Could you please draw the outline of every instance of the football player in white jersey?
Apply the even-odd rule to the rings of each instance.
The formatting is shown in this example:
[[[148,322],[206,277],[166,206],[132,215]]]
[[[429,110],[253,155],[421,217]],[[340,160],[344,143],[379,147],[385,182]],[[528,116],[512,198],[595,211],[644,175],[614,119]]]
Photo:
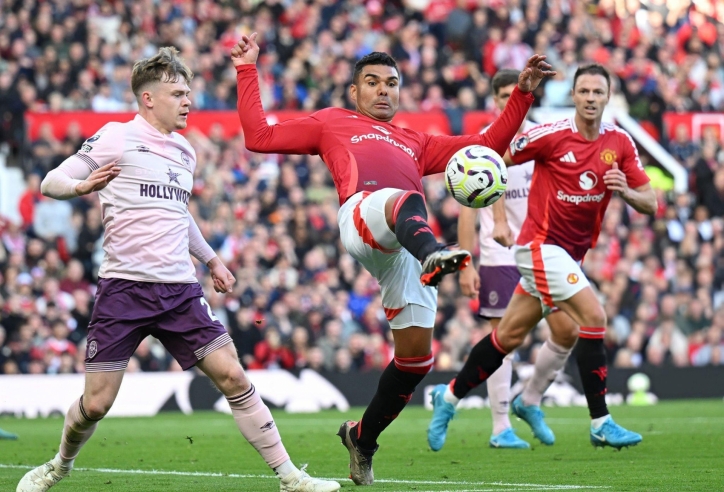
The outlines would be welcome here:
[[[280,490],[299,492],[332,492],[340,489],[338,482],[314,479],[294,466],[285,450],[271,414],[242,369],[230,337],[204,298],[189,253],[208,266],[217,292],[231,292],[235,280],[204,239],[188,210],[196,164],[194,148],[177,131],[186,128],[190,106],[189,87],[193,74],[179,57],[176,48],[164,47],[153,57],[135,62],[130,85],[138,100],[139,114],[127,123],[108,123],[84,143],[79,151],[46,176],[41,188],[44,195],[57,199],[69,199],[94,192],[99,192],[104,228],[104,259],[99,272],[99,285],[88,333],[84,394],[71,405],[65,419],[59,452],[48,462],[27,473],[17,486],[17,492],[44,492],[68,475],[80,450],[92,435],[101,419],[108,413],[118,393],[128,361],[142,340],[150,334],[158,338],[185,370],[195,366],[203,371],[226,397],[239,430],[280,478]]]
[[[508,168],[508,187],[504,197],[490,207],[481,209],[461,207],[458,223],[458,239],[461,248],[474,252],[476,219],[480,218],[479,243],[480,247],[479,270],[468,268],[461,271],[459,279],[462,294],[479,298],[479,316],[489,321],[495,330],[520,279],[513,252],[511,248],[526,218],[534,161]],[[568,335],[577,329],[568,315],[555,311],[547,317],[552,336],[542,346],[536,359],[534,374],[520,396],[525,405],[540,406],[542,396],[564,364],[577,338]],[[530,445],[515,434],[508,415],[510,407],[510,390],[512,379],[512,353],[499,369],[489,377],[487,384],[494,429],[489,444],[495,448],[529,449]],[[519,71],[505,69],[497,72],[491,81],[496,108],[502,111],[517,81]],[[428,443],[434,451],[441,449],[445,442],[448,418],[433,418],[428,429]],[[436,414],[453,411],[456,401],[447,402],[453,405],[445,405],[444,396],[448,385],[439,385],[432,391]],[[554,444],[554,435],[547,426],[533,427],[534,434],[543,444]],[[522,134],[537,125],[526,119],[519,130]]]

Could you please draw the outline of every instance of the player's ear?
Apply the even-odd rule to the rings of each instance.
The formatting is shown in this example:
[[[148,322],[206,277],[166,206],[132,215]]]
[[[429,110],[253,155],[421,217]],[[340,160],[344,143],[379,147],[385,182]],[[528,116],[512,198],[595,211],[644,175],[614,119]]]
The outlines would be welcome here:
[[[352,102],[357,103],[357,87],[355,83],[351,83],[349,87],[349,96]]]
[[[149,109],[153,107],[154,104],[152,92],[148,90],[142,92],[139,103],[143,105],[145,107]]]

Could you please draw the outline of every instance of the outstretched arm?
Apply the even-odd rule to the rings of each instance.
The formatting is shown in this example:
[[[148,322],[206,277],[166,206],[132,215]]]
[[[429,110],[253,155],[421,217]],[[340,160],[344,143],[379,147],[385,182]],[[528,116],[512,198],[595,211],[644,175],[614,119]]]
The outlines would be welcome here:
[[[256,43],[256,32],[249,36],[244,35],[231,52],[231,59],[237,71],[237,107],[240,120],[244,133],[246,148],[252,151],[266,153],[305,154],[318,154],[322,127],[322,122],[316,113],[310,116],[291,120],[275,125],[268,124],[262,107],[258,81],[258,75],[255,64],[259,53],[259,47]]]
[[[556,74],[545,61],[546,56],[534,55],[529,59],[525,69],[520,73],[518,85],[513,91],[503,111],[485,133],[477,135],[454,136],[456,137],[426,135],[423,169],[422,175],[428,175],[443,172],[450,157],[458,150],[469,145],[482,145],[492,149],[503,156],[524,120],[534,100],[532,93],[543,78]]]

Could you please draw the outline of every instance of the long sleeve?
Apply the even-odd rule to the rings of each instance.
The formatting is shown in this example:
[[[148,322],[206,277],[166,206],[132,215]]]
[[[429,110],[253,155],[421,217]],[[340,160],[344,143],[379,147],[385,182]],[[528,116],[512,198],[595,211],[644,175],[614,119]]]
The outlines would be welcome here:
[[[443,172],[447,163],[454,153],[460,149],[470,145],[480,145],[488,147],[496,151],[499,155],[503,156],[511,143],[524,120],[534,100],[534,96],[530,93],[523,93],[516,87],[513,91],[503,111],[484,134],[480,134],[457,136],[441,136],[425,135],[424,147],[422,155],[422,175],[428,175]]]
[[[54,199],[65,200],[77,197],[78,195],[75,190],[77,185],[84,180],[91,174],[91,170],[85,162],[73,155],[68,158],[57,168],[49,172],[43,180],[41,184],[41,191],[43,195]]]
[[[119,162],[122,156],[122,148],[118,145],[125,137],[125,132],[123,124],[115,122],[110,122],[97,131],[95,135],[85,141],[77,153],[69,157],[56,169],[48,173],[41,185],[41,191],[45,196],[62,200],[70,199],[78,196],[75,190],[77,184],[88,177],[92,171],[113,162]]]
[[[319,147],[322,134],[323,122],[321,118],[324,110],[305,117],[290,120],[274,125],[268,125],[262,106],[258,82],[258,75],[255,65],[248,64],[237,67],[237,107],[240,120],[244,133],[246,147],[251,151],[265,153],[300,154],[314,155],[319,154]]]
[[[217,256],[213,249],[211,247],[205,240],[199,228],[190,212],[188,213],[189,225],[188,229],[189,241],[189,250],[192,255],[205,265],[212,259]]]

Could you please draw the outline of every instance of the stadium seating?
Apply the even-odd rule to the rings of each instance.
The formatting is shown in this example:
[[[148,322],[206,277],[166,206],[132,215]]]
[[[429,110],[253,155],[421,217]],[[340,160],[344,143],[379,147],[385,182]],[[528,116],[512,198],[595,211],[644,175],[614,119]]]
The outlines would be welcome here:
[[[403,76],[401,111],[444,115],[440,132],[465,132],[490,119],[492,108],[489,79],[498,68],[521,68],[530,52],[544,53],[561,75],[538,90],[536,106],[569,105],[566,90],[578,65],[596,60],[616,75],[612,102],[638,120],[688,170],[689,192],[674,193],[661,186],[659,214],[652,219],[637,214],[618,199],[612,200],[598,245],[587,257],[583,267],[599,290],[609,318],[607,345],[614,366],[724,364],[724,117],[715,113],[724,111],[724,2],[653,1],[637,7],[639,2],[553,0],[427,1],[313,1],[261,2],[158,1],[147,11],[137,2],[49,2],[0,2],[0,158],[23,173],[25,188],[17,203],[17,217],[0,217],[0,374],[83,372],[84,344],[102,250],[99,202],[93,195],[63,203],[42,198],[39,180],[79,148],[85,137],[79,125],[64,125],[61,132],[32,120],[74,111],[100,113],[133,111],[136,103],[129,86],[132,61],[153,54],[159,46],[176,45],[196,74],[191,86],[194,111],[232,111],[236,108],[235,75],[227,54],[240,33],[261,32],[260,84],[266,110],[311,112],[329,105],[351,107],[345,93],[355,59],[372,50],[386,50],[398,59]],[[199,264],[196,270],[215,314],[228,327],[245,366],[253,368],[308,368],[339,373],[384,368],[391,358],[391,339],[375,281],[341,249],[336,223],[337,199],[328,171],[319,157],[260,155],[246,151],[242,135],[218,123],[185,132],[199,158],[191,210],[208,242],[238,277],[233,295],[215,295],[207,270]],[[455,277],[447,277],[440,287],[440,310],[434,346],[438,369],[458,369],[471,346],[490,329],[472,316],[473,304],[460,296]],[[456,241],[457,206],[439,179],[424,182],[436,233],[446,241]],[[181,370],[155,339],[144,340],[129,366],[128,371]],[[520,361],[532,361],[548,330],[543,322],[519,351]],[[655,165],[648,155],[642,154],[645,165]]]

